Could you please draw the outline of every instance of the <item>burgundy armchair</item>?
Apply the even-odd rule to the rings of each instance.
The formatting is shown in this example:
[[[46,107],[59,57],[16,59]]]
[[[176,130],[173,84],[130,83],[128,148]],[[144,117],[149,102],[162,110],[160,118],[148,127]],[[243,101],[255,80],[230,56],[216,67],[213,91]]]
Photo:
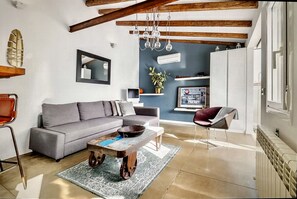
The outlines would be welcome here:
[[[210,144],[214,146],[217,146],[209,141],[209,130],[210,128],[219,129],[224,129],[224,130],[226,137],[227,143],[228,141],[228,136],[226,130],[228,130],[233,119],[238,119],[238,117],[237,110],[233,108],[227,107],[212,107],[210,108],[203,109],[196,111],[196,112],[193,119],[193,122],[198,125],[202,127],[206,128],[207,132],[208,138],[206,141],[202,141],[207,143],[207,147],[209,143]]]

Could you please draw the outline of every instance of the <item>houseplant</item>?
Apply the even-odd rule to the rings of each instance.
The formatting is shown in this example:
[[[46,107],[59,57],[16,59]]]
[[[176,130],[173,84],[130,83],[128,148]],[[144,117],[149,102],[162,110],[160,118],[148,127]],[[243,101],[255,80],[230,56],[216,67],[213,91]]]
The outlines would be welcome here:
[[[155,93],[161,93],[161,90],[164,89],[164,84],[167,79],[168,75],[166,72],[167,71],[160,72],[156,72],[156,71],[155,67],[150,67],[149,70],[149,74],[151,77],[152,83],[154,84],[155,88]]]

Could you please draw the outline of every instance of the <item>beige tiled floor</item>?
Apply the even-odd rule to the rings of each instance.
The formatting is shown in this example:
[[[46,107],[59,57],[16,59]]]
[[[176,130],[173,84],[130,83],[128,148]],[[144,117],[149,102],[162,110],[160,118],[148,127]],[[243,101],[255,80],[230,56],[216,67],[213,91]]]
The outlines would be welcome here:
[[[181,149],[160,174],[146,190],[141,197],[142,199],[153,198],[196,198],[256,198],[255,181],[254,182],[255,170],[255,141],[251,135],[247,135],[236,133],[228,133],[229,141],[227,143],[224,132],[216,132],[216,139],[214,139],[215,132],[210,135],[214,141],[220,147],[211,147],[208,150],[206,144],[196,141],[206,134],[200,128],[196,134],[193,126],[161,125],[165,128],[165,134],[163,138],[163,143],[178,145]],[[0,198],[68,198],[98,198],[98,197],[83,189],[67,181],[57,177],[56,173],[74,165],[86,159],[89,153],[85,150],[67,157],[57,163],[53,160],[44,156],[37,154],[30,154],[24,155],[22,159],[29,182],[29,188],[24,193],[21,183],[17,168],[11,170],[0,175]]]

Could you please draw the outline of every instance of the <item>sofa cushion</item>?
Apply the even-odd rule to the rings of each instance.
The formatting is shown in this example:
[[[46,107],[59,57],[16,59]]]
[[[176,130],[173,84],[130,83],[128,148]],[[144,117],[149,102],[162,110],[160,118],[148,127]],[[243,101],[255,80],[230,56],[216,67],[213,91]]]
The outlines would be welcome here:
[[[110,101],[104,101],[103,104],[104,106],[105,116],[112,116],[113,114],[112,110],[111,103]]]
[[[117,116],[122,116],[122,114],[119,104],[120,103],[123,101],[116,100],[115,103],[117,112]]]
[[[95,134],[111,129],[115,128],[119,128],[123,125],[123,120],[119,118],[106,117],[104,118],[98,118],[79,122],[68,124],[57,126],[55,126],[48,129],[65,134],[65,143],[66,143],[86,137]]]
[[[131,102],[122,102],[120,103],[119,104],[120,108],[123,116],[134,115],[136,115],[133,105],[133,103]]]
[[[123,118],[123,124],[124,126],[135,125],[143,125],[148,126],[146,125],[153,126],[158,126],[159,122],[159,118],[157,117],[152,116],[136,115],[131,115],[127,116],[121,118]]]
[[[52,127],[54,126],[66,124],[80,121],[80,118],[77,103],[71,103],[67,104],[42,104],[43,125],[46,128]]]
[[[105,117],[105,113],[103,103],[102,101],[98,101],[94,102],[79,102],[78,105],[80,115],[80,119],[83,120],[87,120],[96,118]]]
[[[113,116],[117,116],[118,115],[117,112],[115,101],[111,101],[110,100],[113,114]]]

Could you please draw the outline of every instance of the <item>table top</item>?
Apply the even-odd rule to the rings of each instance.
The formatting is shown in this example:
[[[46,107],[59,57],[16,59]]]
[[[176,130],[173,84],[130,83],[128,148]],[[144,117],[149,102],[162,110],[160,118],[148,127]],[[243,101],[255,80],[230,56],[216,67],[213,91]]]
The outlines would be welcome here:
[[[104,154],[105,154],[117,157],[124,157],[128,155],[133,152],[137,151],[139,148],[143,146],[157,136],[157,132],[146,128],[142,135],[136,137],[126,138],[122,138],[118,133],[114,133],[106,136],[103,136],[97,139],[91,140],[88,144],[88,150],[91,151],[98,151]]]

